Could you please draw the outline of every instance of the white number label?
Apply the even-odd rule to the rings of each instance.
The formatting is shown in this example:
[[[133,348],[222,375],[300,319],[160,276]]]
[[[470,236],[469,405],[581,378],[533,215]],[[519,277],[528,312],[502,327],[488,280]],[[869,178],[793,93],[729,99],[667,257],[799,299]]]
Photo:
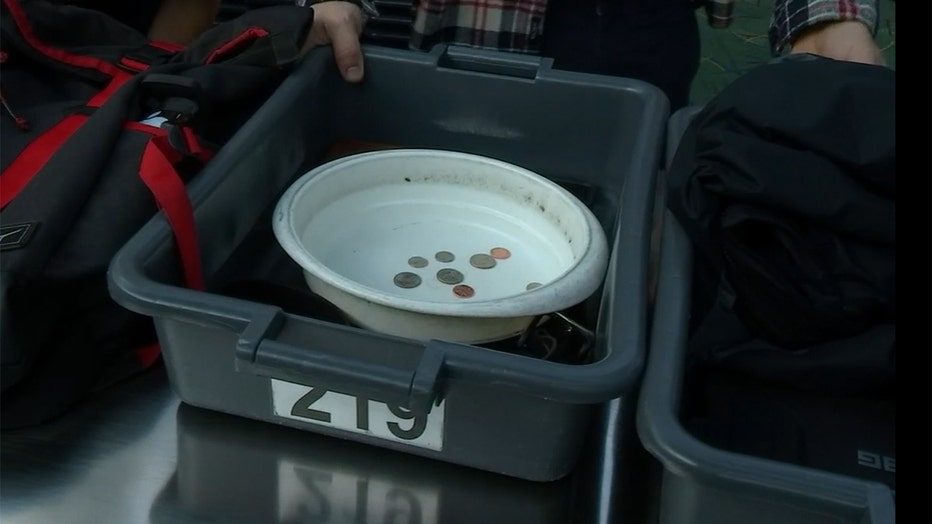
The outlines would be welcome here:
[[[336,392],[325,389],[271,379],[271,384],[274,413],[279,416],[308,423],[326,426],[439,451],[443,448],[444,403],[433,406],[429,414],[418,416],[399,406],[391,406],[377,401]]]

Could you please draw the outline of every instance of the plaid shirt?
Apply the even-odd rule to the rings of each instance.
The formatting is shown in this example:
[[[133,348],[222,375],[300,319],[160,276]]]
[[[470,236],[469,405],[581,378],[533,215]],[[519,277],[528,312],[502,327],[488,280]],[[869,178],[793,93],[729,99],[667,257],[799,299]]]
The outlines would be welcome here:
[[[455,43],[475,47],[517,52],[534,53],[539,51],[547,0],[420,0],[416,11],[410,45],[414,49],[427,50],[439,43]]]
[[[439,43],[453,43],[475,47],[526,53],[539,53],[546,11],[546,0],[419,0],[416,11],[410,45],[412,49],[427,50]],[[787,51],[790,42],[806,27],[821,22],[839,20],[859,20],[876,32],[877,24],[877,0],[774,0],[774,10],[769,33],[771,49],[775,56]],[[712,27],[727,27],[732,23],[735,0],[695,0],[704,3],[708,22]]]
[[[769,39],[772,51],[776,56],[789,50],[790,43],[806,28],[818,23],[834,21],[855,20],[862,22],[871,29],[872,34],[876,34],[879,19],[878,12],[878,0],[775,0],[774,12],[769,31]]]

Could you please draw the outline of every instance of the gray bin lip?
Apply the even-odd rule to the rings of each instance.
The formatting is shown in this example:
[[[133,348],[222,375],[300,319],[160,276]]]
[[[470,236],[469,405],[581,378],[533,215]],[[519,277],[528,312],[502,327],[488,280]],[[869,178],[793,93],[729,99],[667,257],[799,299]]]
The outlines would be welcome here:
[[[680,477],[735,493],[773,499],[776,494],[785,498],[788,504],[804,507],[815,505],[819,508],[845,508],[866,511],[865,523],[895,523],[895,500],[891,488],[881,483],[722,450],[703,443],[688,432],[682,425],[677,416],[682,391],[690,305],[692,258],[692,246],[686,233],[669,211],[665,211],[657,292],[650,337],[650,349],[640,389],[636,419],[637,432],[644,447],[662,463],[666,471]],[[678,111],[671,119],[667,154],[668,164],[677,143],[688,122],[700,109],[686,108]]]
[[[657,158],[643,154],[636,168],[626,182],[619,206],[625,212],[611,236],[614,240],[608,271],[615,271],[618,264],[627,269],[616,286],[624,291],[616,303],[607,305],[610,320],[600,327],[599,336],[606,340],[609,350],[602,360],[586,365],[566,365],[496,352],[475,351],[472,346],[442,343],[444,375],[499,386],[546,399],[569,404],[591,404],[604,402],[630,392],[639,383],[646,355],[647,315],[646,311],[648,247],[642,240],[648,233],[653,198],[643,199],[641,195],[653,195]],[[157,318],[225,328],[241,334],[254,319],[280,314],[288,321],[299,319],[273,307],[154,281],[145,274],[145,262],[172,240],[172,232],[161,212],[143,226],[116,254],[108,268],[108,286],[112,298],[128,310]],[[648,92],[645,102],[647,118],[640,134],[642,146],[651,150],[650,142],[663,134],[669,107],[667,100],[657,88],[641,81],[550,70],[550,60],[468,49],[447,53],[439,47],[427,54],[374,46],[363,46],[367,60],[405,61],[436,68],[445,59],[467,64],[481,75],[498,74],[503,70],[515,72],[513,81],[554,82],[571,85],[601,85],[621,90]],[[267,115],[258,115],[245,124],[187,188],[196,215],[199,205],[223,182],[225,173],[248,148],[250,131],[271,124]],[[266,103],[295,96],[302,91],[302,82],[315,75],[332,59],[329,49],[314,50]],[[638,246],[631,249],[618,249],[619,244]]]

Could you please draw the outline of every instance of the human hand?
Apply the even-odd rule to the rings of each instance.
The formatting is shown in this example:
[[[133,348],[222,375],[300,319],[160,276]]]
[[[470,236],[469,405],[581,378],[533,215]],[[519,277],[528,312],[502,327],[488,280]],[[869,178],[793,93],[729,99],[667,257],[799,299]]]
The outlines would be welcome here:
[[[327,1],[313,4],[314,14],[313,26],[301,51],[302,56],[314,48],[321,45],[331,45],[338,70],[344,79],[349,82],[357,82],[362,79],[364,72],[363,56],[359,39],[363,29],[364,21],[361,9],[355,4],[345,1]]]
[[[862,22],[851,20],[824,23],[814,26],[803,33],[792,43],[791,53],[809,53],[835,59],[884,66],[886,62],[870,31]]]

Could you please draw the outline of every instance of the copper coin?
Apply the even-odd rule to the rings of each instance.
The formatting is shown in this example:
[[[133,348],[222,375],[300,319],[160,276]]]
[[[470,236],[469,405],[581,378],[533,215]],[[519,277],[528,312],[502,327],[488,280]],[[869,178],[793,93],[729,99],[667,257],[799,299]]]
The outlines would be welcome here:
[[[470,298],[475,295],[475,290],[470,286],[464,284],[460,284],[453,287],[453,292],[457,297],[462,298]]]
[[[418,256],[414,256],[408,259],[408,263],[411,267],[418,268],[422,268],[428,266],[428,259]]]
[[[394,276],[394,283],[397,287],[408,289],[416,287],[421,284],[421,277],[416,274],[409,272],[400,272]]]
[[[501,260],[510,258],[511,254],[509,250],[503,247],[496,247],[490,250],[490,255],[495,259]]]
[[[475,254],[470,257],[470,264],[474,267],[481,269],[488,269],[493,268],[496,264],[496,260],[487,254],[479,253],[480,254]]]
[[[438,271],[436,275],[437,279],[444,284],[448,284],[452,285],[461,283],[464,279],[464,275],[456,269],[448,268],[443,268]]]
[[[448,251],[438,251],[435,255],[435,259],[440,262],[447,263],[451,262],[455,259],[455,255]]]

